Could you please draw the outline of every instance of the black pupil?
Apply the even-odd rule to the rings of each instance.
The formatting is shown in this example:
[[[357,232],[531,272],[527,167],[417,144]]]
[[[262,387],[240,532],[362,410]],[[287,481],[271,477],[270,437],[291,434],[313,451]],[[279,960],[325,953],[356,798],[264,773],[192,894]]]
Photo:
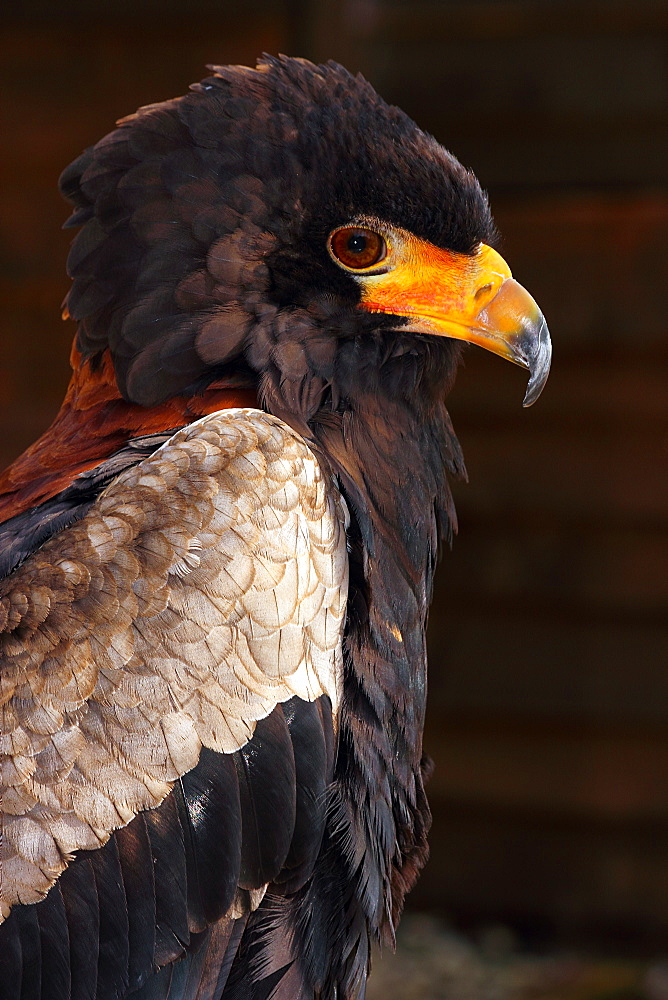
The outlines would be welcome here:
[[[367,237],[362,233],[354,233],[349,237],[347,245],[348,251],[354,254],[362,254],[367,248]]]

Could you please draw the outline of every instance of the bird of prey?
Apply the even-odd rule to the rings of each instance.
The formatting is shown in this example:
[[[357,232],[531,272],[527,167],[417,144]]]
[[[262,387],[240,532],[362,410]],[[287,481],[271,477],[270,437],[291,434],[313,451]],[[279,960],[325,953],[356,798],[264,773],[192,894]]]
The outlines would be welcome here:
[[[429,822],[422,738],[426,684],[425,626],[439,541],[450,537],[456,520],[446,475],[463,473],[462,457],[444,403],[466,340],[529,368],[528,404],[538,396],[547,376],[551,348],[543,316],[496,251],[489,205],[474,176],[400,110],[384,103],[368,83],[337,65],[266,57],[255,68],[217,67],[183,97],[142,108],[77,159],[61,176],[61,190],[74,206],[66,314],[78,323],[70,388],[53,426],[4,475],[0,484],[0,757],[1,769],[0,996],[5,1000],[351,1000],[364,996],[372,942],[391,943],[405,896],[426,859]]]

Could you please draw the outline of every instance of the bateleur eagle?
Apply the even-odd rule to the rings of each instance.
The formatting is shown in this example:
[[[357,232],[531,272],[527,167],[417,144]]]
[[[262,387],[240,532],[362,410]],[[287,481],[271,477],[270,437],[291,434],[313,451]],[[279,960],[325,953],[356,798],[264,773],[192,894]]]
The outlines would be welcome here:
[[[3,1000],[297,1000],[363,998],[372,941],[391,942],[404,899],[426,858],[429,812],[424,791],[425,627],[439,540],[451,536],[456,520],[446,474],[461,475],[464,463],[444,405],[465,341],[481,345],[530,369],[527,405],[537,397],[547,377],[551,345],[541,313],[496,251],[489,205],[474,176],[401,111],[384,103],[367,82],[339,67],[280,57],[263,59],[256,68],[220,67],[183,97],[143,108],[78,158],[61,176],[62,191],[74,206],[66,313],[78,323],[71,386],[53,427],[3,475],[0,502],[0,741],[2,789],[0,991]]]

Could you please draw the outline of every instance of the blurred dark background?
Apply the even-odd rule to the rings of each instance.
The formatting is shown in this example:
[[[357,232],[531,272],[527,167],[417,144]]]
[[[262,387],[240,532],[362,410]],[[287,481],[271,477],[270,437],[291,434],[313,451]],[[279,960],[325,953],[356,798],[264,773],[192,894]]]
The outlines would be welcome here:
[[[545,311],[555,342],[554,372],[538,405],[523,412],[524,373],[483,352],[471,348],[449,406],[467,458],[471,485],[456,484],[461,535],[443,561],[431,622],[431,690],[426,745],[437,765],[429,790],[434,813],[432,860],[409,904],[446,914],[464,928],[502,920],[531,944],[580,942],[616,953],[668,949],[668,638],[665,613],[668,590],[667,370],[668,224],[668,6],[653,0],[300,0],[286,1],[130,0],[106,3],[25,0],[3,16],[0,40],[0,296],[0,464],[6,465],[49,424],[65,391],[72,326],[59,320],[70,234],[59,229],[68,212],[55,187],[60,169],[137,106],[180,94],[212,62],[252,62],[262,50],[338,61],[365,74],[386,98],[399,104],[476,172],[491,197],[508,262]]]

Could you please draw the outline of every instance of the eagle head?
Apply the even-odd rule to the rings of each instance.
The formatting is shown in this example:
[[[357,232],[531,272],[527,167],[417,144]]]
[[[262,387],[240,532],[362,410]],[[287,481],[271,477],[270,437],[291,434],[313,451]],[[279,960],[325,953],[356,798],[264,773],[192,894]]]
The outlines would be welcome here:
[[[475,176],[399,109],[385,103],[365,80],[332,63],[318,67],[301,59],[265,57],[255,68],[220,67],[183,97],[144,107],[77,159],[61,176],[61,190],[76,208],[68,225],[81,226],[67,262],[73,285],[66,301],[67,313],[78,322],[77,348],[93,366],[108,351],[120,393],[127,401],[149,408],[177,395],[193,395],[226,376],[247,379],[267,408],[305,430],[320,412],[341,406],[359,385],[380,385],[385,393],[428,400],[448,387],[464,340],[478,344],[530,369],[525,406],[538,397],[549,372],[550,340],[541,312],[493,248],[494,228],[487,200]]]

